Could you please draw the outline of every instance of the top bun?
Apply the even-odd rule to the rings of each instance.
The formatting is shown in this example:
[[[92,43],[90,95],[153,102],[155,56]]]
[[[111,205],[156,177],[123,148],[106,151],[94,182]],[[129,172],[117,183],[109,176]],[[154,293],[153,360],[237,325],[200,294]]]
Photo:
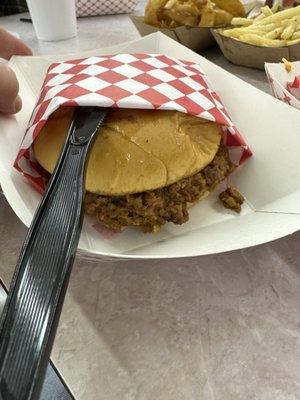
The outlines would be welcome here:
[[[90,192],[105,195],[122,195],[146,191],[164,187],[200,171],[212,161],[219,148],[221,137],[221,127],[216,123],[175,111],[124,109],[112,109],[103,125],[100,129],[89,158],[86,177],[86,189]],[[74,109],[66,107],[58,110],[51,116],[34,142],[34,153],[37,160],[45,170],[52,173],[67,133]]]

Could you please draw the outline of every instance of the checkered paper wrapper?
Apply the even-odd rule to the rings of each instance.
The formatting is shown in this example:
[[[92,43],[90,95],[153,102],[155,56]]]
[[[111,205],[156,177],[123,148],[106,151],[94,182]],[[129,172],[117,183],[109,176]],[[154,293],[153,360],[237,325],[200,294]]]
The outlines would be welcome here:
[[[59,106],[90,106],[169,110],[175,110],[204,118],[222,124],[224,135],[224,143],[228,146],[230,157],[235,164],[239,165],[251,155],[251,151],[229,117],[218,95],[212,88],[205,73],[199,65],[192,62],[179,60],[164,55],[154,54],[118,54],[80,59],[56,63],[52,64],[49,68],[36,105],[33,112],[14,165],[17,170],[24,174],[39,191],[43,191],[45,187],[45,178],[42,170],[36,161],[31,146],[49,117]]]
[[[134,9],[138,2],[138,0],[76,0],[76,13],[78,17],[90,16],[103,15],[116,14],[131,13]]]
[[[291,63],[293,67],[291,71],[287,71],[283,63],[265,63],[265,69],[272,92],[273,96],[289,105],[290,105],[300,110],[300,101],[293,94],[293,90],[289,90],[289,84],[294,83],[295,77],[300,75],[300,61]]]

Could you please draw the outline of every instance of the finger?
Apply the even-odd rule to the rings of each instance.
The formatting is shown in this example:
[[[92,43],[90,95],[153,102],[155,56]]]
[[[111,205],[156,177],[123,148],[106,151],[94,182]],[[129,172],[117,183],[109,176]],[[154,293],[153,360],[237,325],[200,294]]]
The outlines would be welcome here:
[[[9,33],[4,29],[0,27],[0,57],[1,57],[8,60],[10,59],[12,55],[32,55],[32,52],[30,48],[21,41],[11,34]]]
[[[0,112],[7,114],[13,114],[21,110],[22,104],[20,97],[18,96],[19,86],[16,76],[13,70],[3,63],[0,63]]]

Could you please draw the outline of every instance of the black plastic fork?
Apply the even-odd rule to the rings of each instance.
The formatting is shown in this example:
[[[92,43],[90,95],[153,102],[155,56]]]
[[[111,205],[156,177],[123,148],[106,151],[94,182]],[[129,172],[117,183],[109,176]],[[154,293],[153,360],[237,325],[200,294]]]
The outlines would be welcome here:
[[[58,162],[32,223],[24,243],[16,268],[2,316],[0,328],[0,400],[32,400],[38,398],[45,371],[50,354],[75,255],[79,240],[82,225],[85,169],[88,154],[94,139],[107,114],[107,110],[95,107],[79,107],[75,110],[66,141]]]

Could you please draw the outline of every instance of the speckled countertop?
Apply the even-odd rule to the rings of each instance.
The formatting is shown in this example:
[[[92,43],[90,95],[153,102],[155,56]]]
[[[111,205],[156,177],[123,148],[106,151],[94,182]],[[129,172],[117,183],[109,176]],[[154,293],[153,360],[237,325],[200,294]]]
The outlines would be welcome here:
[[[300,232],[292,236],[261,246],[241,251],[198,258],[166,261],[93,263],[76,259],[52,355],[52,359],[77,399],[84,400],[298,400],[300,396]],[[18,16],[0,18],[0,25],[18,33],[33,49],[35,53],[64,53],[110,45],[137,38],[138,34],[127,16],[115,16],[90,18],[79,21],[79,34],[77,38],[62,42],[50,43],[37,42],[31,24],[21,23]],[[4,197],[0,192],[0,275],[5,282],[9,283],[26,230],[9,207]],[[216,48],[205,53],[208,58],[263,90],[269,90],[263,72],[234,67],[225,61]],[[144,7],[141,3],[138,12]]]

